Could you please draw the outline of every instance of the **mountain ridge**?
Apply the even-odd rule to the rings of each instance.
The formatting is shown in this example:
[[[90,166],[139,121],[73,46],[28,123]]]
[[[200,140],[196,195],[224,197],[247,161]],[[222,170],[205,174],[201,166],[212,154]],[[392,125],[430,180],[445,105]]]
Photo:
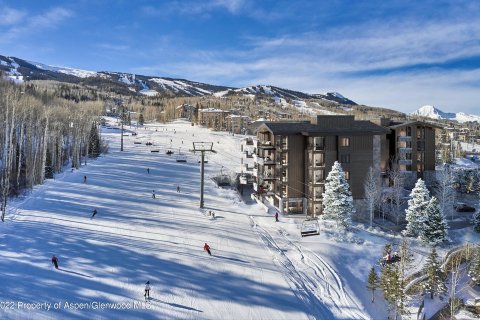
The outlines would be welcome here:
[[[219,97],[234,95],[269,95],[274,98],[281,99],[301,100],[306,99],[323,99],[332,102],[348,105],[357,105],[357,103],[336,92],[329,92],[325,94],[311,94],[269,85],[256,85],[239,88],[208,84],[189,80],[166,77],[148,76],[122,72],[102,71],[92,71],[73,68],[47,65],[39,62],[30,61],[19,58],[0,55],[0,71],[6,72],[6,77],[15,82],[19,83],[30,80],[53,80],[63,82],[88,84],[103,83],[114,85],[125,94],[135,94],[151,96],[164,93],[176,96],[204,96],[211,95]]]

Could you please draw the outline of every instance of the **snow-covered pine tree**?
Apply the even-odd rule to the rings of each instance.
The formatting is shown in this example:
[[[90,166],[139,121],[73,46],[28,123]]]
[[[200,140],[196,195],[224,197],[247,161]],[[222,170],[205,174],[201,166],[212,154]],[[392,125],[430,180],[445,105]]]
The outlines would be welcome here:
[[[437,199],[434,195],[430,200],[428,205],[426,209],[426,214],[423,229],[421,230],[420,237],[423,242],[432,246],[435,246],[447,240],[448,226],[444,216],[441,214],[439,204]]]
[[[372,292],[372,303],[374,303],[375,297],[375,291],[379,286],[379,279],[374,267],[372,267],[370,271],[368,276],[368,280],[367,289]]]
[[[440,268],[440,264],[438,261],[438,256],[435,247],[433,247],[431,252],[427,259],[424,270],[427,276],[427,278],[424,284],[424,287],[427,292],[430,292],[431,298],[432,300],[435,293],[442,293],[448,291],[444,281],[445,277],[444,274]]]
[[[418,179],[415,185],[410,194],[411,198],[408,202],[408,207],[405,211],[407,224],[406,229],[402,232],[406,236],[417,236],[422,234],[423,223],[425,219],[426,209],[430,199],[429,192],[426,186],[424,181],[422,179]]]
[[[337,229],[340,225],[346,229],[349,225],[351,220],[351,216],[355,211],[353,204],[353,198],[349,188],[348,182],[346,181],[345,174],[339,162],[335,161],[333,166],[326,179],[325,187],[325,191],[323,194],[323,200],[325,217],[334,219],[337,223]]]

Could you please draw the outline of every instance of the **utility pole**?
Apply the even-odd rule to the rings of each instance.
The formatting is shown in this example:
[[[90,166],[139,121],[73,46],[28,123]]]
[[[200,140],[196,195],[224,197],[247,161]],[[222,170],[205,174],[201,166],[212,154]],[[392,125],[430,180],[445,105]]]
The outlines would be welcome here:
[[[211,152],[215,153],[217,152],[213,150],[213,142],[193,142],[193,152],[201,152],[201,174],[200,195],[200,208],[204,208],[204,162],[205,152]]]

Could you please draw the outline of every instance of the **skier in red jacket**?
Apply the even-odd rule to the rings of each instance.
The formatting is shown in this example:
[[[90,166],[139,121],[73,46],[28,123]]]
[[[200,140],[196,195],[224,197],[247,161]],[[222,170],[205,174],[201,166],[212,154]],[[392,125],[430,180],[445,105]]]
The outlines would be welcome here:
[[[210,256],[212,255],[210,249],[209,245],[206,243],[205,242],[204,248],[205,252],[206,250]]]

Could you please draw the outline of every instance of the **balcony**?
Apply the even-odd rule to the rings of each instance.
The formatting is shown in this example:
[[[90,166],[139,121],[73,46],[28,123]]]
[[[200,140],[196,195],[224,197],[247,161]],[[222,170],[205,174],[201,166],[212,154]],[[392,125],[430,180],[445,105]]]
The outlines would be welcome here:
[[[406,136],[406,135],[404,136],[400,135],[402,136],[398,136],[398,141],[403,141],[405,142],[412,141],[412,137],[410,136]]]
[[[265,181],[272,181],[276,179],[276,178],[273,174],[267,173],[263,175],[264,182]]]
[[[276,148],[275,147],[272,143],[271,141],[265,141],[263,142],[259,141],[257,146],[259,147],[257,148],[264,149],[268,149],[272,150]]]
[[[410,147],[400,147],[399,150],[400,153],[410,153],[412,152],[412,148]]]
[[[412,160],[410,159],[399,159],[398,162],[400,164],[408,165],[412,165]]]
[[[263,159],[264,165],[274,165],[277,163],[269,157],[265,157],[267,158]]]

